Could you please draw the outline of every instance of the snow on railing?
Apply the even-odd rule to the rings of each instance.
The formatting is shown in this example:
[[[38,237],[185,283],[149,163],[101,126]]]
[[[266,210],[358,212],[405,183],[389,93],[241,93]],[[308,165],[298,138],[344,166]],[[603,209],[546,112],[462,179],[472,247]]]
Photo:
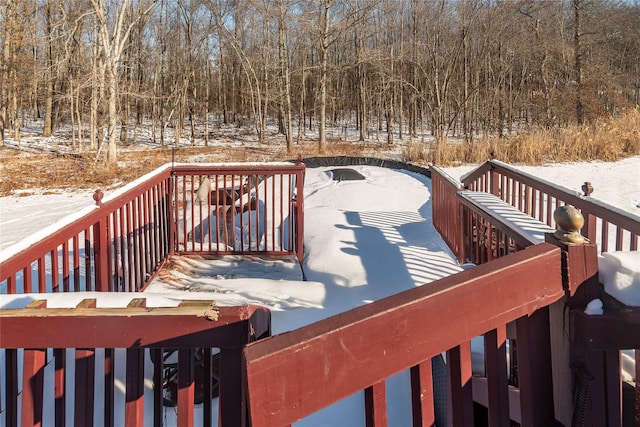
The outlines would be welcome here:
[[[563,297],[560,248],[544,243],[494,261],[326,319],[305,327],[250,344],[244,350],[252,426],[289,425],[353,394],[363,390],[366,425],[387,425],[387,407],[384,383],[393,376],[408,371],[410,378],[410,403],[405,407],[413,413],[413,426],[426,426],[441,422],[446,425],[446,418],[435,419],[441,408],[450,415],[454,425],[473,425],[473,400],[484,400],[487,404],[490,418],[497,425],[509,425],[510,419],[525,425],[548,425],[553,416],[552,378],[549,366],[551,354],[548,344],[548,306]],[[519,355],[519,390],[513,394],[508,382],[506,363],[506,325],[514,320],[517,328]],[[485,334],[487,378],[484,383],[472,381],[470,340],[480,334]],[[432,382],[441,374],[448,378],[444,399],[437,399]],[[447,351],[447,367],[439,368],[430,360]]]
[[[585,221],[582,234],[597,245],[599,253],[617,250],[626,250],[637,251],[640,233],[640,217],[590,197],[592,189],[588,182],[583,186],[584,194],[579,193],[519,170],[505,163],[495,160],[489,160],[461,178],[461,182],[466,189],[491,193],[525,213],[553,228],[557,228],[552,214],[556,208],[566,204],[571,205],[581,211]]]
[[[105,197],[99,189],[94,195],[96,206],[88,207],[0,252],[0,293],[96,291],[140,291],[152,279],[169,255],[177,251],[182,253],[295,255],[302,261],[303,221],[303,189],[305,165],[301,164],[282,163],[252,164],[202,164],[198,165],[176,164],[163,166]],[[205,179],[210,183],[207,192],[202,185]]]
[[[96,298],[85,299],[73,306],[47,308],[47,299],[34,300],[24,308],[0,309],[0,321],[4,329],[0,337],[0,360],[2,364],[0,425],[12,426],[23,425],[44,425],[125,426],[160,425],[193,426],[195,421],[204,426],[221,425],[246,426],[246,399],[244,374],[240,362],[242,349],[245,344],[270,335],[270,311],[258,306],[216,307],[212,301],[182,301],[177,307],[154,306],[144,298],[131,298],[137,294],[100,293]],[[122,305],[123,295],[131,301]]]

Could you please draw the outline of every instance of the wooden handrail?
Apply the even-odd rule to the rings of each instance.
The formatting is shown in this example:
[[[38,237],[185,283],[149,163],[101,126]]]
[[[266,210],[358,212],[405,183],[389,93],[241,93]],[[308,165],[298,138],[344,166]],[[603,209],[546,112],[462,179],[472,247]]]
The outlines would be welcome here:
[[[179,242],[181,252],[198,253],[254,253],[282,255],[296,255],[302,263],[303,252],[304,164],[278,163],[276,164],[194,165],[180,164],[163,166],[104,198],[99,190],[94,194],[95,206],[89,206],[79,214],[71,215],[55,226],[13,247],[3,250],[0,262],[0,293],[62,292],[77,291],[140,291],[150,282],[170,255],[177,251]],[[260,177],[281,177],[279,186],[287,185],[286,192],[279,188],[271,188],[267,199],[267,188],[258,195],[255,182],[239,190],[221,217],[211,211],[218,205],[209,201],[205,207],[191,208],[189,212],[179,210],[188,202],[193,204],[196,179],[208,176]],[[200,228],[210,227],[211,218],[224,223],[231,219],[223,228],[232,232],[239,226],[248,225],[247,242],[243,231],[239,238],[240,250],[221,244],[196,245],[194,235],[188,240],[186,229],[180,237],[177,223],[185,224],[187,216],[194,229],[196,220],[201,221]],[[271,214],[271,239],[267,242],[260,227]],[[251,192],[265,204],[261,207],[243,199],[251,196]],[[180,182],[189,182],[188,195],[186,187],[178,188]],[[246,203],[246,208],[235,206],[236,202]]]
[[[581,211],[585,219],[585,225],[581,233],[593,242],[600,240],[599,250],[603,252],[614,250],[637,250],[640,233],[640,217],[590,197],[549,182],[524,172],[497,160],[489,160],[460,179],[465,189],[491,193],[531,216],[545,223],[551,227],[555,227],[552,214],[554,209],[563,204],[570,204]],[[611,249],[609,241],[610,234],[615,246]]]
[[[247,374],[252,426],[260,427],[288,425],[349,395],[375,385],[396,373],[413,367],[446,350],[514,320],[525,316],[560,299],[563,295],[560,248],[543,243],[495,261],[349,311],[291,332],[285,333],[247,346],[244,353]],[[527,281],[514,279],[527,276]]]
[[[163,424],[163,380],[171,381],[164,374],[163,349],[173,349],[178,355],[177,368],[177,426],[192,427],[194,417],[194,383],[200,383],[203,395],[203,412],[208,415],[203,425],[211,426],[212,405],[218,402],[220,426],[246,426],[246,400],[244,375],[240,363],[241,349],[246,343],[270,335],[270,311],[259,306],[217,307],[210,301],[184,301],[177,307],[146,308],[144,299],[137,299],[124,308],[96,308],[96,300],[87,299],[73,308],[46,308],[46,300],[32,302],[28,307],[19,309],[0,309],[0,321],[3,330],[0,336],[0,347],[5,353],[4,390],[6,403],[3,409],[7,425],[16,425],[20,414],[24,425],[37,425],[45,416],[59,425],[65,425],[67,405],[72,402],[76,424],[93,425],[96,408],[102,407],[103,419],[96,418],[98,424],[112,425],[116,413],[123,413],[126,427]],[[125,349],[126,355],[126,397],[123,407],[117,408],[114,399],[114,361],[116,357],[114,349]],[[46,365],[55,366],[55,372],[46,376],[56,384],[55,411],[45,412],[45,372]],[[103,402],[95,393],[94,378],[105,378]],[[219,401],[212,399],[211,379],[215,372],[220,388]],[[196,348],[203,349],[199,377],[194,377]],[[152,393],[144,393],[149,370],[153,372],[154,389]],[[213,367],[211,361],[212,347],[220,350],[218,367]],[[145,411],[145,396],[153,402],[153,412]],[[97,363],[96,350],[104,354],[104,363]],[[22,351],[22,371],[17,370],[20,351]],[[66,373],[73,368],[75,375],[66,380]],[[68,349],[75,349],[75,358],[68,356]],[[75,390],[74,399],[69,398],[69,390]]]

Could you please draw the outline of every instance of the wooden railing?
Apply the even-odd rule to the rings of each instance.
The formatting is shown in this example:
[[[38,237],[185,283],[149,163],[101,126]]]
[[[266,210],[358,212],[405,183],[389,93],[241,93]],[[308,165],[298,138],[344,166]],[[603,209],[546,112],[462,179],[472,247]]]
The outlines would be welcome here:
[[[243,254],[292,255],[303,261],[303,188],[305,165],[284,163],[258,165],[166,165],[107,197],[97,190],[94,197],[96,204],[66,218],[64,222],[27,238],[17,246],[10,247],[0,253],[0,294],[54,293],[87,291],[110,292],[141,292],[172,254]],[[110,319],[102,317],[104,324],[95,331],[110,330],[125,341],[102,339],[102,331],[90,337],[81,331],[84,318],[76,317],[77,326],[71,321],[59,323],[60,312],[44,310],[39,314],[59,326],[58,332],[45,338],[48,329],[38,326],[35,320],[27,322],[29,333],[22,329],[21,341],[7,341],[12,320],[1,319],[0,376],[5,387],[0,392],[6,403],[0,402],[0,417],[8,417],[7,425],[15,425],[18,396],[23,395],[22,420],[42,414],[41,399],[23,401],[25,395],[19,387],[19,366],[25,366],[35,377],[24,377],[22,385],[39,384],[43,358],[56,365],[56,395],[63,399],[72,399],[68,391],[75,390],[76,425],[93,425],[93,378],[105,377],[104,425],[122,425],[113,421],[113,361],[118,348],[129,348],[125,338],[142,332],[128,324],[110,324]],[[240,360],[239,349],[245,342],[242,334],[236,336],[231,354],[223,342],[176,344],[178,334],[170,323],[159,322],[147,325],[151,330],[169,329],[162,344],[147,345],[156,360],[162,359],[160,347],[185,347],[180,353],[194,352],[197,347],[210,354],[203,344],[220,347],[223,363],[230,369],[225,386],[220,389],[221,406],[226,401],[244,408],[243,381],[238,373]],[[132,365],[127,365],[127,375],[133,375],[137,381],[144,377],[143,353],[131,348],[127,350],[127,362],[132,357]],[[64,375],[70,365],[83,374],[64,384]],[[244,418],[225,417],[224,425],[241,426]],[[162,391],[158,368],[155,363],[154,382],[157,395]],[[154,424],[161,425],[161,404],[156,400]],[[67,358],[67,348],[95,348],[102,350],[77,350]],[[105,367],[96,362],[96,353],[105,360]],[[205,414],[211,411],[211,399],[207,399]],[[237,316],[245,315],[246,311],[238,309]],[[47,349],[23,351],[16,348]],[[65,419],[62,411],[56,421]],[[138,382],[133,384],[134,390],[141,387]],[[132,427],[142,424],[127,421]],[[180,411],[187,414],[193,408]]]
[[[2,379],[5,385],[2,394],[5,404],[0,412],[0,424],[8,426],[37,426],[45,420],[51,425],[90,426],[94,425],[138,427],[144,425],[162,426],[165,422],[182,427],[194,426],[196,407],[200,425],[246,426],[246,393],[241,361],[243,345],[270,334],[270,314],[268,310],[256,306],[218,307],[207,301],[183,302],[180,306],[168,308],[147,308],[144,299],[133,299],[127,308],[96,308],[96,300],[85,300],[75,308],[65,309],[46,308],[46,300],[34,301],[26,309],[0,309],[0,345],[5,365]],[[165,369],[176,369],[177,408],[163,407],[163,381],[167,380]],[[166,349],[174,349],[177,357],[172,368],[162,359]],[[214,390],[212,382],[215,377],[219,391],[219,400],[212,399]],[[212,352],[218,351],[219,364],[213,363]],[[196,406],[194,399],[198,393],[202,394],[200,404]],[[194,355],[195,347],[200,351],[200,365]],[[147,384],[151,372],[153,384]],[[194,369],[200,378],[194,379]]]
[[[300,164],[262,165],[247,164],[211,166],[177,165],[172,169],[175,177],[175,203],[177,223],[177,252],[186,253],[247,254],[283,255],[296,254],[302,262],[303,216],[303,189],[305,166]]]
[[[434,166],[430,168],[432,184],[432,211],[433,225],[445,242],[457,257],[459,262],[465,263],[463,248],[464,242],[460,231],[462,228],[462,222],[460,212],[460,202],[456,196],[458,191],[461,190],[461,183],[451,177],[444,171]]]
[[[473,425],[473,403],[471,373],[470,339],[485,334],[489,418],[493,425],[509,425],[510,417],[525,426],[548,425],[553,418],[553,399],[547,306],[563,297],[560,248],[544,243],[417,288],[401,293],[299,329],[248,345],[244,352],[247,375],[252,427],[288,425],[354,393],[364,391],[366,426],[387,425],[385,380],[403,370],[411,370],[413,426],[431,426],[434,422],[431,358],[446,350],[452,407],[447,409],[455,425]],[[509,412],[509,389],[506,365],[506,325],[512,321],[516,323],[518,337],[519,389],[515,394],[521,409],[515,414]]]
[[[574,192],[525,173],[497,160],[490,160],[461,179],[464,188],[474,191],[486,192],[494,195],[523,212],[553,228],[556,226],[553,217],[554,209],[565,204],[571,205],[580,210],[586,221],[581,233],[598,246],[599,252],[607,252],[617,250],[637,251],[640,232],[640,217],[624,211],[589,197],[592,189],[587,182],[583,187],[584,194]]]
[[[164,167],[144,177],[106,200],[102,200],[102,192],[95,192],[96,205],[67,218],[67,223],[49,231],[30,236],[20,243],[23,247],[0,260],[0,293],[7,294],[88,291],[139,291],[173,250],[171,204],[172,192],[171,171],[169,167]],[[13,248],[7,248],[2,255]]]
[[[28,237],[16,247],[5,248],[0,259],[0,294],[89,291],[114,292],[139,291],[150,281],[168,257],[175,252],[188,253],[294,255],[301,261],[303,254],[303,188],[305,165],[277,164],[225,166],[211,165],[167,165],[104,199],[99,191],[93,196],[97,204],[67,218],[67,223]],[[210,185],[201,186],[206,177]]]
[[[464,177],[461,184],[436,167],[431,168],[434,190],[434,206],[434,225],[454,252],[460,261],[481,264],[545,240],[554,241],[553,235],[544,233],[556,229],[553,213],[558,206],[571,205],[580,210],[586,221],[581,233],[593,243],[589,245],[565,245],[567,278],[565,285],[567,294],[560,306],[554,306],[551,317],[560,325],[571,324],[570,334],[555,335],[560,347],[570,345],[562,340],[570,338],[573,358],[564,360],[576,377],[584,376],[573,387],[588,387],[591,381],[598,388],[597,392],[587,393],[578,406],[589,409],[593,425],[619,425],[622,415],[620,350],[635,349],[635,363],[640,366],[640,335],[626,332],[637,327],[638,310],[622,306],[605,293],[598,281],[597,254],[615,250],[637,251],[640,232],[640,218],[588,197],[592,187],[585,182],[584,196],[526,174],[496,160],[487,162]],[[565,422],[580,420],[585,415],[564,395],[565,403],[556,408]],[[589,316],[584,314],[585,305],[594,298],[601,298],[605,304],[605,313],[601,316]],[[640,410],[640,387],[635,387],[636,413]],[[564,382],[571,385],[573,380],[565,375]],[[571,308],[569,317],[564,309],[565,305]],[[584,372],[575,367],[578,362]],[[604,341],[607,345],[595,345]],[[585,371],[590,380],[586,380]]]

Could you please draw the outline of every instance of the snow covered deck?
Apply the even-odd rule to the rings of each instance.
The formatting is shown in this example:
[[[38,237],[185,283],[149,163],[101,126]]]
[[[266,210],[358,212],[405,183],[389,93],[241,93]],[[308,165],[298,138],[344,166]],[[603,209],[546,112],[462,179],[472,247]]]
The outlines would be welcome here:
[[[24,277],[21,290],[31,290],[52,278],[52,286],[56,291],[64,289],[65,294],[50,294],[51,302],[47,301],[47,309],[72,305],[95,297],[93,304],[98,307],[129,306],[145,296],[147,307],[180,305],[180,301],[199,299],[214,302],[219,306],[231,309],[240,305],[257,304],[271,309],[273,332],[279,334],[306,326],[336,314],[345,313],[337,318],[346,321],[344,329],[361,328],[348,323],[354,313],[369,313],[374,327],[366,333],[358,333],[349,339],[350,345],[335,346],[336,362],[348,364],[357,343],[359,354],[373,362],[366,365],[371,366],[393,349],[423,368],[423,360],[418,357],[419,350],[408,341],[403,344],[413,350],[408,352],[396,344],[397,337],[406,335],[408,329],[389,328],[387,321],[378,316],[396,313],[400,316],[393,324],[399,327],[405,326],[406,315],[403,311],[407,293],[416,290],[427,299],[423,301],[429,308],[429,325],[437,325],[441,309],[451,316],[461,310],[466,322],[451,321],[461,328],[454,341],[428,348],[441,352],[457,344],[450,354],[462,367],[453,374],[471,376],[471,366],[478,354],[483,368],[486,363],[484,350],[469,343],[468,321],[472,316],[474,325],[507,313],[514,307],[531,306],[532,310],[540,308],[542,298],[547,298],[549,304],[562,295],[559,268],[558,249],[544,243],[533,251],[543,258],[529,257],[522,253],[511,266],[507,260],[502,262],[505,274],[499,278],[505,282],[494,290],[491,279],[479,280],[475,273],[481,271],[492,277],[494,271],[488,266],[468,273],[459,284],[454,277],[435,286],[446,286],[431,291],[430,283],[462,271],[453,254],[433,227],[432,206],[432,181],[424,176],[403,170],[392,170],[360,165],[353,168],[365,179],[334,181],[330,167],[307,170],[304,191],[305,232],[304,253],[297,251],[295,260],[270,253],[263,256],[253,253],[213,256],[203,253],[170,253],[171,242],[177,242],[177,251],[188,251],[205,252],[220,242],[201,231],[203,222],[209,218],[209,223],[203,226],[211,236],[217,227],[211,228],[214,196],[210,191],[198,200],[192,197],[208,174],[207,170],[195,168],[192,178],[177,180],[182,196],[175,205],[182,214],[177,216],[177,238],[158,242],[159,235],[152,234],[144,238],[146,232],[157,229],[154,220],[162,220],[171,192],[154,188],[149,192],[147,184],[140,185],[141,196],[133,202],[123,199],[124,207],[115,207],[117,213],[111,224],[122,233],[112,240],[118,243],[117,250],[123,261],[134,256],[141,270],[130,270],[124,274],[105,275],[101,263],[100,242],[105,240],[100,232],[104,216],[90,213],[98,223],[89,223],[72,229],[82,229],[73,238],[72,248],[62,245],[61,258],[57,258],[49,247],[43,256],[30,265],[38,265],[33,275]],[[391,424],[408,425],[411,421],[411,410],[406,407],[411,398],[406,391],[414,389],[414,368],[384,379],[382,383],[390,392],[385,416]],[[362,394],[355,394],[302,420],[299,425],[356,424],[362,422]],[[74,289],[63,281],[72,272],[81,278],[75,285],[89,289],[95,284],[103,284],[115,279],[130,278],[137,283],[149,276],[149,265],[160,259],[170,260],[161,271],[153,271],[154,278],[142,295],[137,293],[67,292]],[[536,271],[545,271],[545,280],[536,282],[543,294],[526,296],[513,294],[515,278],[521,277],[520,289],[531,291],[526,285],[531,273],[520,262],[538,265]],[[260,196],[270,180],[260,180],[267,184],[263,188],[246,178],[243,185],[235,186],[231,202],[235,213],[236,202]],[[507,228],[525,226],[538,220],[529,220],[516,212],[516,207],[503,211],[502,223],[512,222]],[[3,299],[3,303],[14,307],[43,298],[38,294],[27,293]],[[506,319],[486,327],[495,328],[484,335],[485,347],[488,339],[505,339]],[[232,221],[233,226],[240,225],[238,235],[243,236],[242,224],[260,224],[259,216],[263,208],[259,207],[244,220]],[[443,338],[431,328],[416,328],[422,331],[414,336],[424,343]],[[488,342],[493,368],[500,365],[500,342]],[[477,304],[487,296],[482,292],[475,294],[470,283],[488,287],[487,291],[496,292],[489,302]],[[488,214],[496,217],[505,204],[489,197],[484,205],[497,205]],[[265,357],[276,357],[268,351],[270,345],[252,344],[252,354],[260,355],[266,349]],[[247,249],[261,249],[264,236],[258,225],[255,243]],[[491,250],[492,223],[483,230],[490,239],[478,243]],[[389,347],[375,348],[368,342],[373,339],[388,340]],[[243,250],[245,246],[240,236],[240,244],[225,244],[228,252]],[[366,396],[379,395],[381,388],[364,385]],[[14,290],[21,273],[10,276],[7,282],[8,288]],[[478,315],[479,306],[496,308],[498,313]],[[196,418],[207,417],[211,407],[210,403],[203,412],[195,408]],[[475,392],[487,387],[474,379],[474,399],[479,399]],[[342,331],[330,327],[328,332],[343,341]],[[538,406],[524,398],[523,409],[532,410]],[[370,381],[372,371],[367,369],[358,380]],[[145,206],[156,208],[153,215],[140,214]],[[523,320],[517,319],[525,329],[532,327],[525,315]],[[114,391],[118,402],[123,401],[125,390]],[[157,341],[149,343],[150,352],[160,351]],[[26,355],[39,361],[38,350],[30,350]],[[310,354],[310,368],[318,368],[314,354]],[[636,224],[632,222],[631,241],[637,237]],[[241,357],[236,344],[234,358],[236,366]],[[96,357],[83,350],[77,357]],[[531,354],[537,352],[546,357],[549,353],[537,348]],[[165,254],[153,252],[160,246],[167,250]],[[171,225],[159,227],[171,235]],[[615,242],[616,246],[629,239],[624,236]],[[332,378],[324,378],[327,387],[332,386]],[[47,272],[62,271],[62,281],[58,276]],[[155,392],[147,383],[145,394]],[[506,273],[512,267],[522,274]],[[84,276],[95,271],[99,274],[90,278]],[[488,196],[472,194],[467,199]],[[11,361],[16,351],[8,349]],[[493,307],[495,300],[506,306]],[[73,268],[63,265],[68,258]],[[518,334],[521,345],[527,339]],[[456,295],[463,289],[471,293]],[[131,223],[125,222],[121,218],[132,218]],[[484,330],[477,329],[473,334],[482,334]],[[490,408],[497,402],[486,401]],[[530,240],[540,240],[538,236],[530,236]],[[37,363],[33,366],[35,374],[39,369]],[[167,190],[167,180],[160,183]],[[293,377],[291,385],[301,380]],[[552,290],[544,288],[553,282]],[[422,314],[415,314],[422,320],[426,317]],[[616,232],[616,237],[629,231]],[[464,348],[470,350],[471,355],[465,354]],[[538,314],[536,322],[544,319]],[[421,323],[417,317],[412,324]],[[320,354],[327,350],[318,347]],[[280,188],[272,183],[270,188]],[[482,368],[472,371],[482,373]],[[105,361],[109,358],[105,349]],[[322,324],[332,324],[333,320]]]

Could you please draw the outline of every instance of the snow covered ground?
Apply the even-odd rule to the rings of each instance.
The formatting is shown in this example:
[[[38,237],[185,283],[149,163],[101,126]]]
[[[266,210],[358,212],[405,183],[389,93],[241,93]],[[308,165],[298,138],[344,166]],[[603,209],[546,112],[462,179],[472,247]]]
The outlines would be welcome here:
[[[148,291],[150,306],[170,304],[184,298],[214,298],[220,305],[257,303],[272,309],[274,333],[288,331],[349,309],[413,287],[423,285],[461,270],[431,222],[431,181],[424,176],[409,172],[366,166],[354,166],[367,179],[360,181],[333,181],[327,168],[308,169],[305,184],[305,249],[304,270],[307,282],[298,281],[300,272],[286,266],[260,265],[260,259],[249,265],[230,257],[213,272],[209,263],[193,261],[185,267],[209,278],[197,289],[180,288],[172,278],[157,279]],[[614,163],[581,163],[521,168],[526,171],[577,192],[585,181],[590,181],[595,189],[592,196],[640,216],[640,156]],[[0,249],[10,249],[9,245],[48,223],[59,224],[63,215],[93,204],[91,194],[63,194],[0,198]],[[303,426],[352,426],[363,424],[363,396],[355,395],[296,424]],[[409,374],[401,374],[388,381],[389,425],[410,425]],[[631,282],[628,294],[637,296],[640,291],[640,279],[633,275],[640,270],[640,256],[632,253],[625,262]],[[471,170],[473,166],[446,169],[455,179]],[[122,295],[119,302],[98,300],[99,305],[126,304],[128,296]],[[0,306],[14,305],[10,297],[0,297]]]

